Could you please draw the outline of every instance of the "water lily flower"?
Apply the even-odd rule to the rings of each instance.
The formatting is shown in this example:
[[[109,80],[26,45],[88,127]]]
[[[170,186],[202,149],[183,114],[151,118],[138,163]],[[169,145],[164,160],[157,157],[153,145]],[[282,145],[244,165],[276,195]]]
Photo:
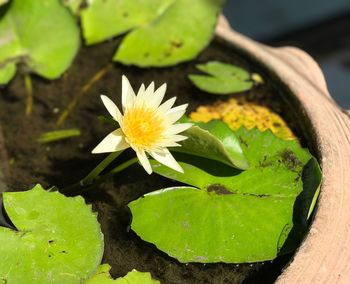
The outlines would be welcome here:
[[[148,159],[147,154],[159,162],[179,172],[184,171],[169,151],[167,147],[176,147],[181,145],[177,143],[186,139],[188,137],[178,134],[192,127],[192,123],[181,123],[175,124],[185,113],[188,104],[173,107],[176,97],[170,99],[161,104],[166,91],[166,84],[164,84],[156,90],[153,81],[147,88],[142,84],[136,96],[127,78],[123,75],[122,80],[122,114],[116,105],[106,96],[102,95],[101,98],[103,103],[112,117],[117,121],[120,127],[109,134],[93,149],[92,153],[103,153],[121,151],[130,147],[136,152],[139,161],[148,174],[152,174],[152,168]]]

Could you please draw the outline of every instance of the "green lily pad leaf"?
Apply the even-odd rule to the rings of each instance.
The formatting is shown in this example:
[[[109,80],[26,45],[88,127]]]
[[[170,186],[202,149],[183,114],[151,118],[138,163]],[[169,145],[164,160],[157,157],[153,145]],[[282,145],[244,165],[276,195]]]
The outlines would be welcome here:
[[[171,150],[175,151],[212,159],[232,166],[241,169],[248,169],[249,164],[244,154],[238,139],[226,123],[217,120],[206,123],[196,123],[189,129],[182,134],[189,138],[180,143],[182,147],[175,147]]]
[[[125,276],[120,278],[114,279],[111,276],[109,272],[111,267],[107,264],[104,264],[99,267],[97,272],[96,273],[91,279],[86,282],[86,284],[154,284],[161,283],[158,281],[153,279],[150,273],[148,272],[140,272],[134,269]]]
[[[85,6],[84,3],[85,0],[62,0],[62,3],[69,8],[69,9],[73,14],[78,15],[81,9]]]
[[[207,75],[189,75],[189,78],[194,85],[201,90],[209,93],[221,95],[225,95],[239,92],[246,91],[252,88],[254,83],[249,73],[243,69],[237,66],[229,64],[216,61],[212,61],[205,64],[200,64],[195,67]]]
[[[5,283],[31,284],[42,283],[55,283],[59,284],[82,283],[92,276],[101,261],[103,253],[103,237],[95,214],[91,212],[91,207],[86,205],[82,197],[69,198],[57,192],[48,192],[38,185],[31,190],[23,192],[3,192],[3,201],[6,212],[17,230],[0,227],[0,253],[3,260],[0,264],[0,278]]]
[[[60,76],[70,65],[74,57],[78,50],[80,42],[79,35],[79,29],[74,18],[59,0],[45,1],[46,2],[27,0],[13,0],[5,15],[0,19],[0,66],[6,66],[6,62],[21,62],[26,64],[29,69],[48,79],[54,79]]]
[[[215,262],[238,263],[272,260],[278,256],[292,251],[297,247],[306,231],[310,212],[317,196],[321,176],[319,167],[316,161],[307,150],[301,148],[297,142],[281,140],[268,131],[262,132],[255,129],[249,131],[243,128],[235,131],[250,165],[249,169],[242,171],[236,170],[222,163],[204,158],[175,153],[175,157],[184,170],[183,174],[176,172],[153,160],[151,161],[154,172],[192,186],[167,188],[150,193],[129,204],[133,217],[131,227],[143,240],[153,243],[161,250],[182,262],[196,262],[211,263]]]
[[[4,66],[5,67],[0,68],[0,85],[3,84],[7,84],[14,76],[16,72],[16,65],[13,63],[9,63]]]
[[[309,209],[307,213],[306,218],[309,219],[314,210],[320,191],[320,187],[322,179],[322,173],[319,165],[316,159],[312,158],[305,167],[303,173],[303,181],[307,188],[316,188],[316,190],[313,196],[307,195],[309,196],[304,197],[304,199],[309,200],[311,200],[311,203]],[[307,194],[313,193],[311,192],[305,191],[306,195]],[[305,213],[304,216],[305,218]]]
[[[113,59],[124,64],[145,67],[150,66],[157,67],[170,66],[194,58],[209,42],[213,35],[218,15],[222,7],[224,1],[200,0],[192,0],[190,6],[187,0],[151,0],[147,1],[139,0],[134,1],[124,0],[120,1],[106,0],[95,0],[90,2],[90,6],[81,13],[83,30],[85,39],[88,44],[96,43],[111,37],[130,31],[125,37]]]
[[[120,1],[110,0],[91,0],[87,8],[83,9],[81,13],[81,18],[84,38],[87,44],[89,45],[98,43],[110,38],[120,35],[131,30],[152,22],[162,14],[175,0],[147,0],[149,1],[139,0],[130,1],[124,0]]]

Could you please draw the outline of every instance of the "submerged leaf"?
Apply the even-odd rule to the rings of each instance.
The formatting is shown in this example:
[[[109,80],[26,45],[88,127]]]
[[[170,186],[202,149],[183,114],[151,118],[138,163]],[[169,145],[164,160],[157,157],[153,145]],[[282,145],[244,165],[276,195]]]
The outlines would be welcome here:
[[[217,18],[223,4],[221,0],[191,0],[190,6],[188,0],[151,0],[147,1],[139,0],[134,1],[124,0],[119,1],[109,0],[92,0],[88,8],[82,11],[82,24],[86,41],[89,44],[97,43],[111,37],[130,31],[124,39],[115,55],[114,60],[127,65],[131,64],[143,67],[150,66],[160,67],[173,65],[194,58],[209,42],[213,35]]]
[[[12,223],[16,226],[17,230],[0,227],[0,254],[3,261],[0,262],[0,279],[6,283],[28,284],[47,283],[67,284],[72,283],[82,283],[94,273],[101,261],[103,252],[103,237],[95,214],[91,212],[91,207],[86,205],[82,197],[68,198],[57,192],[47,192],[39,184],[31,190],[23,192],[3,192],[4,207]]]
[[[150,273],[148,272],[140,272],[136,270],[135,269],[128,273],[126,276],[115,279],[113,279],[109,273],[111,267],[107,264],[102,264],[98,269],[95,275],[85,283],[88,284],[154,284],[161,283],[158,281],[153,279]]]
[[[76,137],[81,135],[81,131],[78,129],[63,129],[65,130],[60,130],[52,131],[44,133],[39,137],[38,142],[43,144],[48,143],[55,142],[67,139],[74,137]]]
[[[195,187],[175,187],[152,192],[129,204],[133,217],[131,227],[143,240],[153,243],[160,249],[181,262],[201,262],[208,263],[217,262],[238,263],[271,260],[282,254],[290,252],[296,248],[306,231],[308,214],[313,207],[320,181],[320,174],[318,165],[308,151],[301,148],[297,142],[278,139],[269,131],[261,132],[255,129],[249,131],[241,127],[236,133],[244,153],[251,167],[244,171],[235,170],[221,163],[206,159],[183,154],[174,156],[184,170],[183,175],[165,167],[156,161],[152,161],[153,172]]]
[[[249,164],[243,153],[238,139],[229,127],[223,121],[212,121],[206,124],[202,123],[197,123],[182,134],[188,138],[180,143],[182,147],[176,147],[171,150],[176,151],[215,160],[232,166],[241,169],[245,169],[249,167]]]
[[[205,64],[200,64],[195,67],[207,75],[189,75],[189,79],[191,80],[194,85],[203,91],[215,94],[225,95],[245,91],[251,89],[253,85],[253,82],[249,73],[243,69],[237,66],[229,64],[216,61],[212,61]]]
[[[7,62],[25,63],[27,67],[34,72],[48,79],[53,79],[59,77],[70,65],[79,47],[79,30],[74,18],[65,7],[63,7],[59,0],[44,1],[20,0],[12,0],[9,8],[6,13],[0,20],[0,66],[7,66]]]

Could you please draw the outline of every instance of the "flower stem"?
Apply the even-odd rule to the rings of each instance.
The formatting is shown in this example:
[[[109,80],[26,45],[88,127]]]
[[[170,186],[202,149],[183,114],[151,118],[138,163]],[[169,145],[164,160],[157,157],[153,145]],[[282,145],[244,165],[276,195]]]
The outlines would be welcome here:
[[[118,173],[126,169],[139,161],[137,157],[135,157],[121,164],[113,169],[108,173],[104,175],[97,177],[94,183],[89,186],[85,187],[81,187],[78,192],[74,192],[78,194],[89,191],[93,189],[99,184]],[[60,191],[64,193],[62,190]]]
[[[124,151],[119,151],[117,152],[113,152],[111,153],[99,164],[84,178],[80,181],[80,185],[83,186],[92,184],[93,182],[102,171],[112,162]]]
[[[60,189],[60,192],[65,193],[69,193],[67,192],[73,191],[77,188],[80,188],[89,185],[91,185],[101,172],[111,163],[123,152],[121,151],[117,151],[119,152],[113,152],[111,153],[101,162],[85,177],[78,182],[64,188]]]
[[[25,114],[29,116],[30,115],[31,115],[33,107],[33,90],[31,77],[29,74],[25,74],[27,75],[24,75],[24,81],[27,98],[26,99],[26,105]]]
[[[136,157],[133,158],[123,163],[116,167],[106,174],[99,177],[96,180],[97,183],[100,183],[111,177],[116,174],[120,172],[138,162],[138,158]]]
[[[138,158],[135,157],[117,166],[109,172],[104,175],[98,176],[98,174],[102,172],[104,168],[108,165],[107,162],[111,159],[112,162],[114,160],[110,157],[113,153],[107,157],[87,176],[79,182],[58,190],[62,193],[79,194],[90,190],[95,188],[99,184],[109,178],[133,165],[138,162]],[[122,152],[113,152],[120,154]],[[106,166],[102,168],[102,164]]]

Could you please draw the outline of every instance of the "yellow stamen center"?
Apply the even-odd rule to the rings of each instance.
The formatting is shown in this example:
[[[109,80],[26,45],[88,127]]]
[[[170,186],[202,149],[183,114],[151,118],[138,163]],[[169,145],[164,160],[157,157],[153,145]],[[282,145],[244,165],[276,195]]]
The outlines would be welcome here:
[[[122,123],[122,129],[129,143],[134,147],[140,150],[148,150],[153,148],[161,138],[161,136],[165,129],[164,125],[164,121],[157,113],[155,109],[143,107],[134,107],[127,110],[124,115]]]

